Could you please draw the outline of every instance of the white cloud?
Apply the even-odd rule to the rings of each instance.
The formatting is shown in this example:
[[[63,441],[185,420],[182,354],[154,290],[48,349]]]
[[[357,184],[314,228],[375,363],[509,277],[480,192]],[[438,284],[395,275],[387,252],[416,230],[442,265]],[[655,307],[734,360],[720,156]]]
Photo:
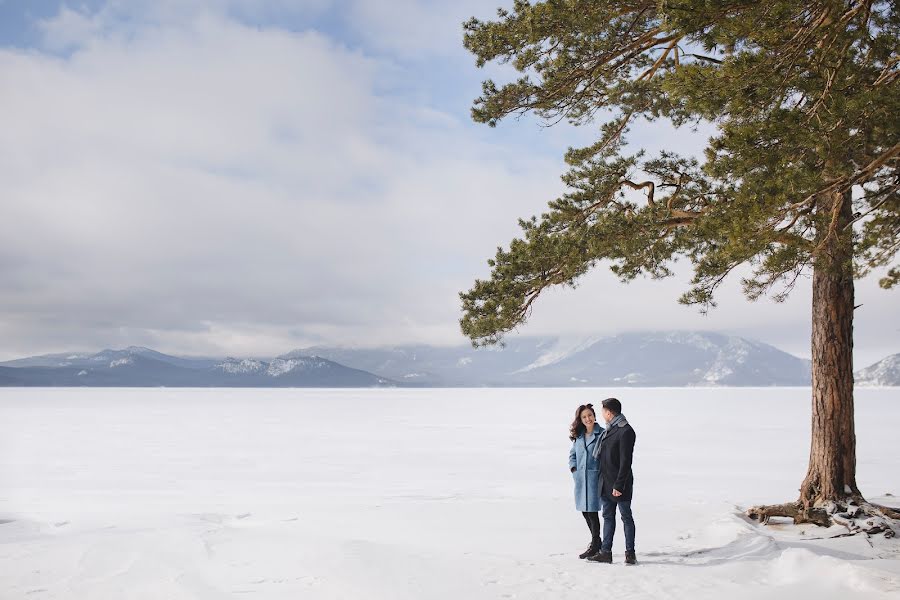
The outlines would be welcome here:
[[[456,340],[457,292],[471,278],[459,268],[493,246],[498,229],[513,232],[509,213],[526,215],[538,209],[557,187],[558,164],[528,159],[512,163],[513,148],[479,142],[455,117],[378,92],[379,77],[395,68],[337,44],[319,33],[246,27],[223,17],[199,15],[188,23],[154,25],[120,37],[97,27],[65,57],[17,51],[0,51],[0,74],[5,90],[0,106],[10,125],[0,132],[0,174],[5,182],[0,253],[8,287],[0,301],[0,329],[11,355],[64,346],[88,347],[129,336],[129,344],[153,340],[162,348],[263,352],[280,351],[308,341]]]
[[[55,17],[41,22],[38,25],[43,37],[45,45],[52,50],[63,51],[80,46],[98,34],[102,28],[102,24],[98,19],[74,10],[64,5]]]

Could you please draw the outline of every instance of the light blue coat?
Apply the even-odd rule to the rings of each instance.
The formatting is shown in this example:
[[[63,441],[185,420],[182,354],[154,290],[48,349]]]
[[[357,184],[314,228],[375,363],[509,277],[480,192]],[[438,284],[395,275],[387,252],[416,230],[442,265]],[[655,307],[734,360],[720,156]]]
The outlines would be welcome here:
[[[574,481],[574,493],[576,510],[584,512],[597,512],[601,510],[600,495],[600,468],[598,459],[594,458],[593,451],[604,428],[595,423],[594,428],[594,437],[590,442],[586,442],[584,434],[577,437],[573,444],[569,454],[569,463],[570,471],[574,466],[575,470],[572,474]]]

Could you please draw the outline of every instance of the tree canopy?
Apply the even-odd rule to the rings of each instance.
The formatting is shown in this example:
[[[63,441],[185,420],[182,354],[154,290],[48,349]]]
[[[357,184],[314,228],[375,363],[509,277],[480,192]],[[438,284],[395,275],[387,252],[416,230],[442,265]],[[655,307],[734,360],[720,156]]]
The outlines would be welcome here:
[[[492,60],[511,64],[522,76],[501,86],[488,79],[473,106],[473,119],[493,126],[507,116],[531,112],[551,124],[564,119],[576,125],[600,124],[596,143],[567,151],[566,193],[550,202],[546,213],[520,222],[523,234],[489,260],[492,275],[462,294],[461,329],[477,345],[493,344],[527,319],[533,302],[548,286],[571,285],[600,261],[608,261],[620,279],[670,276],[674,259],[688,257],[694,268],[692,284],[679,301],[709,307],[717,288],[738,265],[751,265],[742,287],[751,300],[768,293],[781,300],[808,267],[846,269],[850,260],[856,277],[890,264],[900,247],[900,95],[898,53],[900,29],[897,1],[689,0],[550,0],[534,3],[516,0],[511,10],[499,9],[496,21],[466,21],[464,42],[481,67]],[[669,119],[676,127],[710,121],[717,128],[701,160],[679,154],[676,146],[653,156],[627,146],[628,129],[637,120]],[[900,282],[900,270],[895,265],[880,282],[885,288]]]

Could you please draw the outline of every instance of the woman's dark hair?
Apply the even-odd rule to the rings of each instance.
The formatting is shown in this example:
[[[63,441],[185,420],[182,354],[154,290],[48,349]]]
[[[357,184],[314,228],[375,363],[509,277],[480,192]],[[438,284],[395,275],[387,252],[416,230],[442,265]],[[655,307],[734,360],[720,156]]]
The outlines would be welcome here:
[[[575,418],[570,427],[569,439],[573,441],[580,435],[586,432],[586,428],[581,421],[581,413],[585,410],[590,410],[596,420],[596,414],[592,405],[593,404],[585,404],[578,407],[575,414]]]
[[[602,406],[606,409],[610,411],[613,415],[617,415],[621,414],[622,408],[621,404],[619,400],[615,398],[608,398],[602,401]]]

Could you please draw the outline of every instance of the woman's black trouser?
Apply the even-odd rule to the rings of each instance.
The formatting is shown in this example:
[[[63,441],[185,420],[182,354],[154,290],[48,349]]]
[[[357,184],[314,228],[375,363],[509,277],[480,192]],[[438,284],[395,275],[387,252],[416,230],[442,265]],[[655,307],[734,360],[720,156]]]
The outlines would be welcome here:
[[[600,538],[601,530],[601,526],[599,514],[598,512],[581,512],[586,522],[591,533],[592,539]]]

